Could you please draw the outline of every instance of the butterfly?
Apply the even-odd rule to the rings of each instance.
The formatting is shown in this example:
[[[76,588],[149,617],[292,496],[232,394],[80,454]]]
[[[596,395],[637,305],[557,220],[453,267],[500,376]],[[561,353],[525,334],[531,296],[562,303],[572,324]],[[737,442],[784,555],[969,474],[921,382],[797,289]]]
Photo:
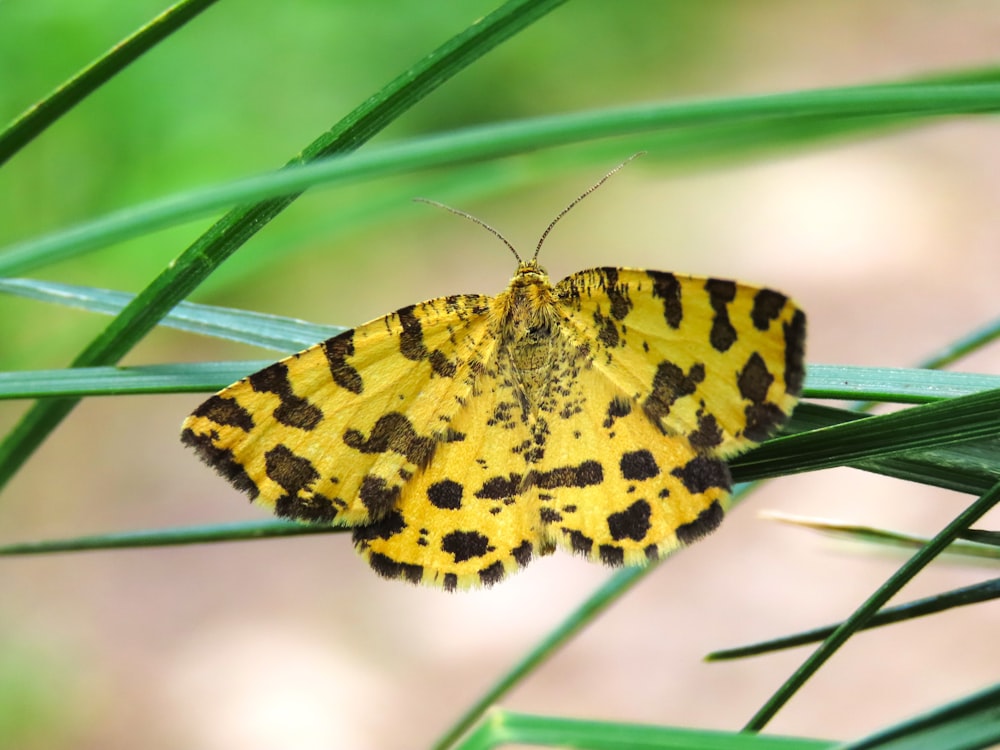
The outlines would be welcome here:
[[[553,285],[536,257],[546,237],[558,220],[624,165],[619,165],[554,218],[527,262],[497,231],[468,215],[506,243],[519,262],[508,288],[495,296],[457,294],[410,305],[301,351],[233,384],[205,401],[184,422],[181,439],[239,490],[284,519],[352,527],[355,548],[379,575],[453,590],[495,584],[533,559],[560,548],[609,566],[645,564],[706,535],[721,523],[732,484],[726,460],[769,437],[786,421],[803,390],[806,316],[785,294],[732,281],[647,270],[607,267],[579,271]]]

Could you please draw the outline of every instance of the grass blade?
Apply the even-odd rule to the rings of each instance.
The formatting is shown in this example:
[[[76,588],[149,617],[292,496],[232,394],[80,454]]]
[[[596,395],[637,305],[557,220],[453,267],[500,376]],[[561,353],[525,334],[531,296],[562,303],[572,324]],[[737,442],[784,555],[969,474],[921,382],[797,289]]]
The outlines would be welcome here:
[[[320,184],[329,185],[516,154],[538,149],[610,137],[654,132],[674,128],[708,128],[735,123],[771,128],[777,123],[824,118],[856,128],[859,120],[891,115],[915,120],[959,114],[984,114],[1000,111],[1000,83],[943,85],[887,84],[675,104],[642,106],[542,118],[473,128],[399,143],[342,158],[297,163],[279,171],[172,196],[135,206],[81,225],[9,247],[0,254],[0,275],[16,275],[115,242],[188,220],[237,203],[259,200],[281,202],[305,189]]]
[[[214,4],[218,0],[181,0],[124,40],[115,45],[109,52],[84,69],[45,98],[20,115],[0,136],[0,166],[77,104],[146,52]]]
[[[988,601],[1000,598],[1000,578],[967,586],[881,610],[858,629],[865,630],[941,612],[957,607]],[[844,624],[840,624],[821,627],[791,635],[743,646],[711,652],[705,657],[707,661],[721,661],[760,655],[823,641]]]

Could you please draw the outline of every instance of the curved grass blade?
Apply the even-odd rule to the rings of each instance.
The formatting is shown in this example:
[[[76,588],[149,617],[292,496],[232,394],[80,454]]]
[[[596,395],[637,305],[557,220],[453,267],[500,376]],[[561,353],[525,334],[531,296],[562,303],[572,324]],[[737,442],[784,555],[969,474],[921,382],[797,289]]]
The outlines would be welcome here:
[[[860,117],[877,119],[879,115],[908,116],[916,120],[931,117],[984,114],[1000,111],[1000,84],[994,83],[944,85],[910,85],[888,84],[664,105],[651,105],[543,118],[475,128],[408,141],[341,158],[294,163],[279,171],[171,196],[129,208],[72,228],[12,246],[0,253],[0,275],[11,276],[118,241],[201,216],[233,204],[258,200],[284,202],[307,188],[321,184],[329,185],[522,153],[526,151],[608,137],[652,132],[672,128],[709,128],[720,124],[745,123],[772,128],[779,119],[827,118],[856,127]]]
[[[930,540],[918,536],[867,526],[794,516],[780,513],[769,512],[761,515],[765,518],[787,524],[810,529],[832,537],[860,543],[866,543],[886,548],[913,550],[923,547]],[[972,561],[1000,560],[1000,549],[993,545],[976,543],[966,539],[969,532],[963,532],[962,540],[951,544],[944,554]]]
[[[997,746],[1000,741],[1000,683],[978,692],[942,706],[856,741],[838,746],[837,750],[942,750],[975,750]]]
[[[1000,598],[1000,577],[989,581],[970,585],[880,610],[858,630],[866,630],[945,611],[950,609]],[[821,627],[791,635],[743,646],[711,652],[704,658],[708,661],[721,661],[760,655],[823,641],[844,623]]]
[[[511,0],[496,11],[481,19],[430,54],[363,103],[289,162],[296,165],[356,149],[405,111],[451,77],[494,47],[559,5],[566,0]],[[249,206],[241,206],[230,211],[189,247],[123,310],[73,361],[73,367],[110,365],[118,361],[168,312],[246,241],[293,202],[298,195],[286,195]],[[77,399],[54,399],[35,404],[0,444],[0,488],[6,483],[48,435],[76,405]]]
[[[587,750],[831,750],[837,744],[827,740],[765,735],[747,735],[742,733],[586,720],[524,714],[495,708],[488,713],[456,750],[485,750],[509,746],[572,748]]]
[[[180,330],[258,346],[285,353],[292,353],[345,331],[344,327],[320,325],[293,318],[238,309],[187,302],[181,302],[159,321],[159,325]],[[0,292],[107,315],[117,315],[134,300],[135,295],[125,292],[30,279],[0,279]],[[235,368],[241,363],[232,363]]]
[[[110,51],[63,84],[48,96],[27,110],[0,134],[0,166],[77,104],[127,66],[215,3],[218,0],[181,0],[134,33],[114,46]]]
[[[780,709],[831,656],[856,632],[868,622],[887,601],[959,536],[1000,501],[1000,483],[998,483],[970,505],[934,537],[930,542],[907,561],[871,596],[826,638],[823,642],[772,696],[745,726],[744,731],[760,731]]]

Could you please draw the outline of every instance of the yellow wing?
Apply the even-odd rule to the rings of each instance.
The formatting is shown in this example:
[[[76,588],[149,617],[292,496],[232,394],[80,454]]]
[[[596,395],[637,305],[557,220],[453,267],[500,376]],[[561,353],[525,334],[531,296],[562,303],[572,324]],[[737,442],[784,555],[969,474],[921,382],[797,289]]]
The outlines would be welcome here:
[[[695,449],[719,456],[732,456],[763,440],[785,422],[800,395],[804,376],[805,316],[787,297],[777,292],[723,280],[632,269],[600,268],[579,272],[564,279],[555,288],[567,330],[580,339],[596,337],[595,367],[620,388],[667,435],[685,435]]]
[[[410,306],[332,338],[270,366],[219,392],[199,407],[183,424],[182,440],[196,449],[202,459],[259,503],[284,518],[351,525],[370,523],[383,519],[395,507],[407,482],[445,445],[463,438],[448,425],[453,415],[459,411],[474,378],[470,370],[481,357],[490,355],[492,344],[487,336],[489,297],[463,294]]]
[[[535,467],[537,477],[529,493],[540,507],[546,541],[608,565],[635,564],[656,558],[713,530],[722,519],[732,481],[723,459],[762,440],[786,420],[802,387],[805,316],[782,294],[729,282],[649,271],[606,268],[577,272],[554,287],[561,321],[563,359],[570,363],[554,376],[575,398],[540,399],[549,403],[549,449]]]

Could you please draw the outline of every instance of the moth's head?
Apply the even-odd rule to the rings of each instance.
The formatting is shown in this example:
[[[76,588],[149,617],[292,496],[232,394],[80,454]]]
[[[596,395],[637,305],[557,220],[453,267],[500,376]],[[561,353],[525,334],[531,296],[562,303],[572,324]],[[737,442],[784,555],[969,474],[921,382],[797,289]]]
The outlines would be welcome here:
[[[538,262],[535,257],[528,261],[519,261],[518,267],[515,276],[515,281],[521,280],[521,284],[548,283],[548,278],[547,271]]]

